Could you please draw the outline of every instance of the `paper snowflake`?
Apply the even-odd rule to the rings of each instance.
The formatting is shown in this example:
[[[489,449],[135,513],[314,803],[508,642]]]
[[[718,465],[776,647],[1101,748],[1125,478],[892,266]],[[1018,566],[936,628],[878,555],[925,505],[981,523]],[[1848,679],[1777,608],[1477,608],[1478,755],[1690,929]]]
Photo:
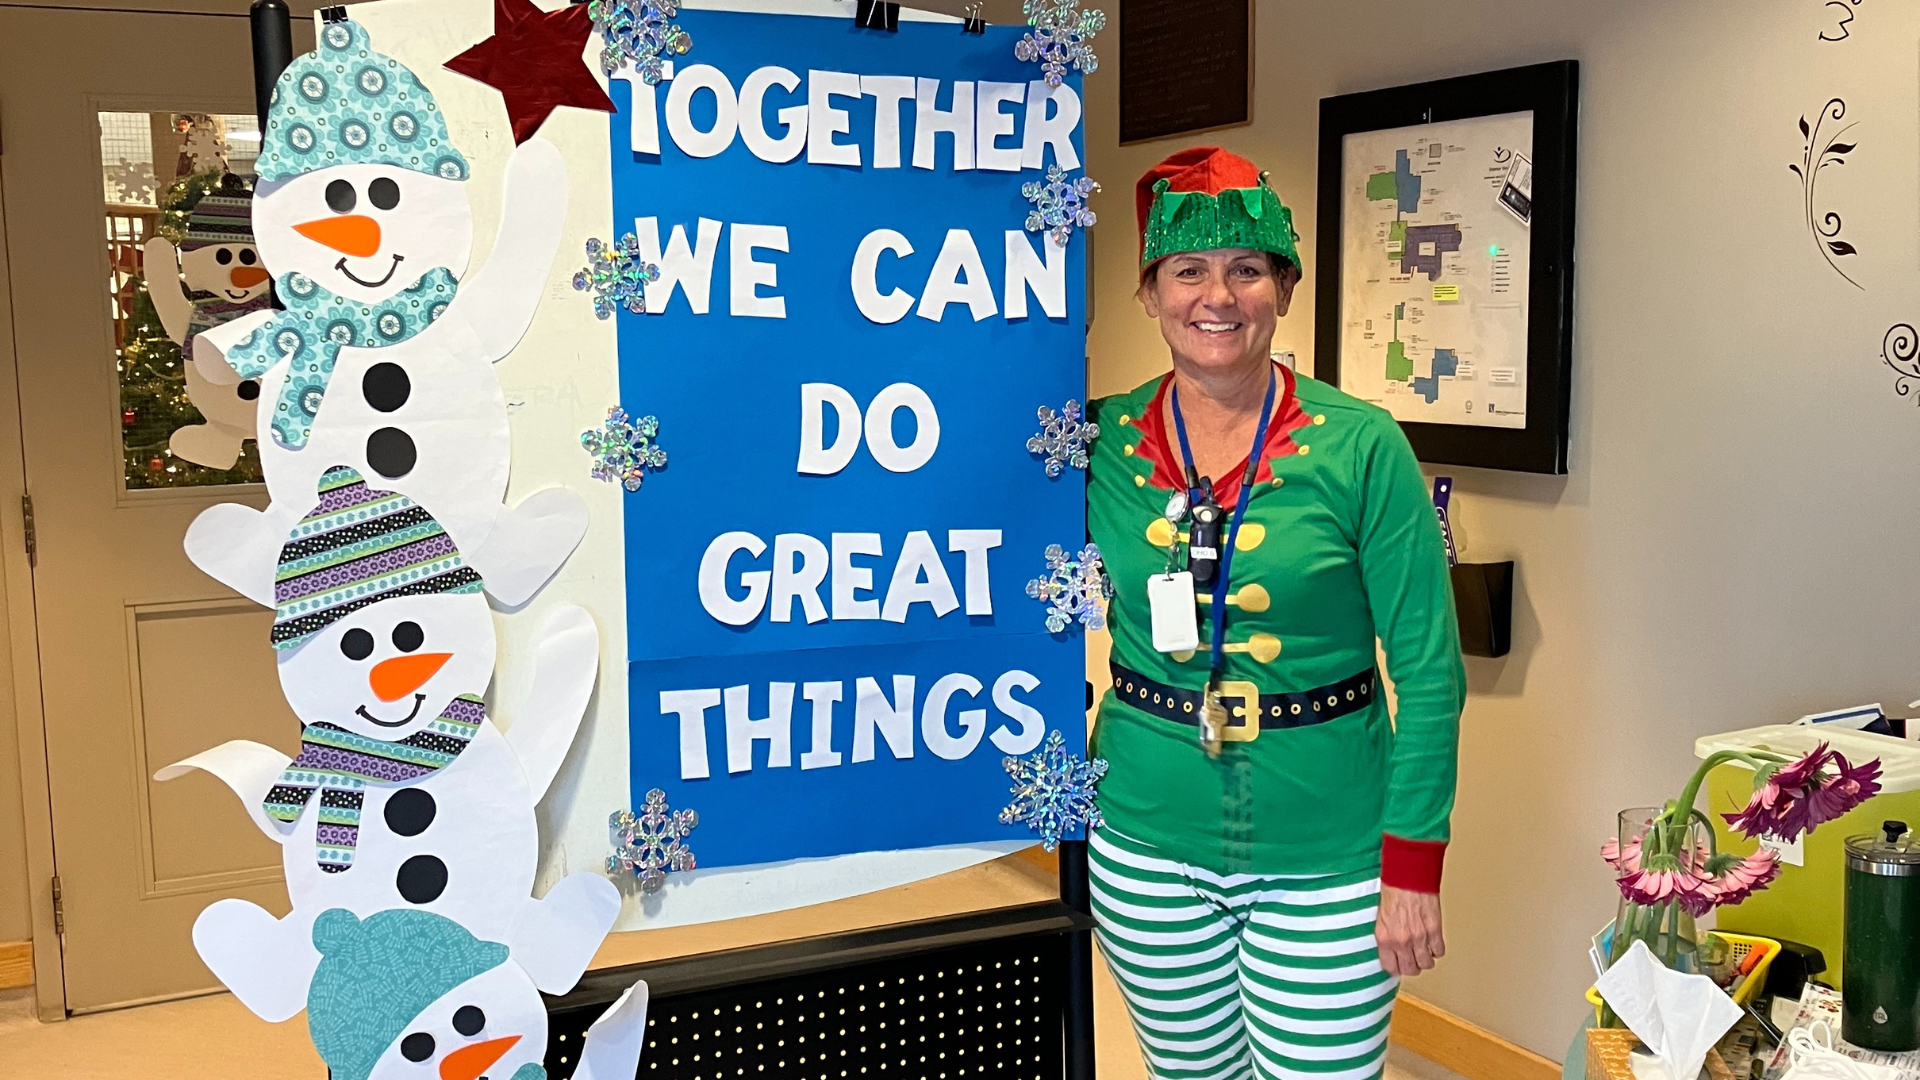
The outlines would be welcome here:
[[[1012,801],[1000,811],[999,819],[1002,824],[1025,824],[1040,835],[1043,850],[1051,853],[1065,836],[1083,826],[1095,829],[1104,823],[1095,801],[1097,784],[1108,770],[1108,763],[1100,759],[1085,760],[1065,749],[1064,736],[1057,729],[1049,732],[1041,748],[1027,757],[1006,756],[1002,764],[1014,781]]]
[[[667,56],[685,54],[691,47],[690,35],[670,20],[678,14],[678,0],[590,0],[589,13],[594,29],[601,34],[603,45],[601,60],[603,71],[610,77],[629,62],[647,86],[655,86],[661,82],[663,61]]]
[[[1041,432],[1028,440],[1027,447],[1030,453],[1045,456],[1045,471],[1050,478],[1058,478],[1068,464],[1083,471],[1088,465],[1088,446],[1099,434],[1098,424],[1082,421],[1082,408],[1076,399],[1069,399],[1058,414],[1049,405],[1038,408],[1038,419],[1042,426]]]
[[[576,273],[571,281],[576,291],[592,291],[595,314],[604,321],[621,307],[633,314],[645,314],[645,286],[659,278],[658,267],[642,258],[636,236],[630,232],[614,245],[590,237],[585,246],[590,265]]]
[[[1104,614],[1100,604],[1111,596],[1111,586],[1106,577],[1100,553],[1096,545],[1089,543],[1072,557],[1059,545],[1049,545],[1045,552],[1049,575],[1031,580],[1026,587],[1027,596],[1050,604],[1045,624],[1051,633],[1062,633],[1076,622],[1088,629],[1097,630],[1104,628]]]
[[[657,892],[664,884],[666,873],[695,869],[695,856],[685,842],[687,836],[698,824],[698,815],[692,810],[669,811],[663,790],[654,789],[647,792],[641,814],[637,817],[627,808],[612,813],[609,822],[614,854],[607,859],[608,874],[631,874],[638,878],[641,889],[647,893]]]
[[[1085,203],[1091,194],[1100,190],[1100,185],[1085,175],[1069,180],[1065,171],[1057,163],[1047,167],[1045,183],[1030,180],[1021,187],[1022,197],[1035,205],[1026,218],[1025,227],[1030,232],[1049,231],[1056,243],[1062,247],[1066,246],[1075,228],[1087,228],[1096,224],[1097,216]]]
[[[616,406],[609,409],[607,419],[601,427],[583,432],[580,437],[581,446],[595,459],[590,475],[595,479],[620,483],[629,491],[639,491],[646,471],[665,468],[668,454],[657,444],[658,420],[650,415],[631,421],[623,408]]]
[[[1022,61],[1037,61],[1041,64],[1044,80],[1051,86],[1061,86],[1069,67],[1088,75],[1096,70],[1099,63],[1088,41],[1106,26],[1106,14],[1101,10],[1082,11],[1077,0],[1024,0],[1023,9],[1033,31],[1025,34],[1015,47],[1016,57]]]

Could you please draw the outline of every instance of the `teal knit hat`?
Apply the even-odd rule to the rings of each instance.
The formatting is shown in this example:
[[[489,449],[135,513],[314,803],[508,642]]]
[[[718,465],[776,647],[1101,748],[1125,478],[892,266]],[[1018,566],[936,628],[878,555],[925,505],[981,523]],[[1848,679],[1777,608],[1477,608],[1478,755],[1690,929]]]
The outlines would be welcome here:
[[[479,940],[458,924],[435,913],[409,909],[384,910],[361,920],[346,908],[324,911],[313,924],[312,941],[322,957],[309,986],[307,1009],[311,1041],[330,1069],[332,1080],[365,1080],[386,1049],[425,1008],[457,986],[504,963],[510,950],[504,945]]]
[[[411,70],[392,58],[372,50],[366,30],[348,19],[321,26],[317,51],[296,58],[279,78],[272,96],[267,130],[255,169],[260,181],[275,181],[323,168],[348,164],[385,164],[453,180],[468,179],[468,163],[451,143],[448,126],[433,97]]]

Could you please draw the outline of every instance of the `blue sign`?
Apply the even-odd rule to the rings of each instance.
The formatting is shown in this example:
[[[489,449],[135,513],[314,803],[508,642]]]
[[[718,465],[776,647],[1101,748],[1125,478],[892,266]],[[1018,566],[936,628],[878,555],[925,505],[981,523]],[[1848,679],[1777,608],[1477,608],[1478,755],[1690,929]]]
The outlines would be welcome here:
[[[647,314],[618,316],[621,404],[634,416],[655,415],[670,463],[624,501],[633,793],[664,789],[670,806],[700,814],[690,843],[702,867],[1033,837],[996,819],[1011,794],[1003,756],[1032,753],[1055,728],[1084,753],[1083,641],[1046,632],[1045,607],[1025,594],[1051,543],[1077,550],[1085,538],[1083,474],[1051,478],[1026,447],[1040,408],[1084,397],[1085,241],[1076,234],[1064,248],[1023,226],[1031,206],[1020,190],[1053,163],[1078,172],[1082,153],[1078,78],[1052,89],[1014,55],[1015,28],[965,36],[955,23],[901,22],[897,33],[859,29],[844,17],[683,10],[693,47],[658,86],[616,80],[611,161],[615,233],[633,232],[662,276],[648,288]]]

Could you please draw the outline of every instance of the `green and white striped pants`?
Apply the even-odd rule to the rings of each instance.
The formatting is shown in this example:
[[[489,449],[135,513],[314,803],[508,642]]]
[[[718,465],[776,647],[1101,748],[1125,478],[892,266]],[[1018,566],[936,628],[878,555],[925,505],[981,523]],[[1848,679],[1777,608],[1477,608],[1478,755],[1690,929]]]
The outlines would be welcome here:
[[[1390,1021],[1399,981],[1380,965],[1374,933],[1380,884],[1377,870],[1335,876],[1219,875],[1166,858],[1167,853],[1102,827],[1089,835],[1091,890],[1099,943],[1126,1001],[1150,1074],[1160,1080],[1371,1080],[1383,1074]]]

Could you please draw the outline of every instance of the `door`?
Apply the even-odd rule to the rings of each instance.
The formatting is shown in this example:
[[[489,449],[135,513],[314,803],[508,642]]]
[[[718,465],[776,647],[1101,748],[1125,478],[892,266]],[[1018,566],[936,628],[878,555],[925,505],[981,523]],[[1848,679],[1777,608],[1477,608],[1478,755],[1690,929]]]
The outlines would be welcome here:
[[[187,387],[172,326],[197,309],[184,292],[188,280],[214,300],[210,279],[248,303],[262,278],[243,239],[244,201],[196,203],[207,194],[241,195],[258,138],[253,112],[248,22],[242,17],[0,7],[0,158],[27,480],[38,541],[33,577],[57,873],[64,901],[63,963],[68,1009],[78,1012],[216,989],[190,944],[192,920],[212,900],[236,895],[285,913],[277,847],[254,830],[229,791],[205,773],[157,784],[154,770],[230,738],[251,738],[295,753],[299,726],[280,695],[267,639],[270,613],[224,589],[188,563],[180,542],[194,515],[217,501],[265,502],[256,452],[216,419],[242,388]],[[194,466],[182,454],[218,460],[223,442],[242,452],[230,468]],[[149,259],[144,243],[158,234],[180,242],[179,269],[171,252]],[[311,48],[310,23],[296,26],[296,51]]]

